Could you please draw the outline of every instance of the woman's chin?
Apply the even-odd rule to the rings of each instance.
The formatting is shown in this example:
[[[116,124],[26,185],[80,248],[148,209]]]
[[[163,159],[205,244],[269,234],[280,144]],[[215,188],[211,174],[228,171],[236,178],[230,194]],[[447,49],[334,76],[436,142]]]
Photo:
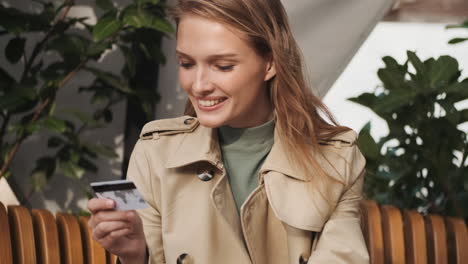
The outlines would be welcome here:
[[[224,119],[220,117],[214,116],[199,115],[197,114],[198,121],[199,121],[202,126],[210,128],[217,128],[224,125],[225,124],[225,120]]]

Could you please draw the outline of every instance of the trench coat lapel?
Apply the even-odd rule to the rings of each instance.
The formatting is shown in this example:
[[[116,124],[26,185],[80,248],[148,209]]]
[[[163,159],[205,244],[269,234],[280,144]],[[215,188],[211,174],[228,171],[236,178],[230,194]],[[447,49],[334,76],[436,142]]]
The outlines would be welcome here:
[[[221,168],[221,154],[216,129],[204,127],[200,125],[196,130],[189,134],[186,134],[177,147],[169,155],[166,164],[166,168],[176,168],[202,161],[206,161],[219,168]]]
[[[218,173],[221,177],[216,177],[216,181],[210,194],[211,199],[213,206],[216,210],[223,218],[230,227],[233,234],[237,239],[241,247],[245,249],[245,257],[249,258],[242,233],[242,229],[239,216],[229,184],[222,161],[222,157],[220,147],[218,141],[217,130],[215,129],[204,127],[200,125],[198,129],[191,133],[190,136],[185,136],[180,143],[169,156],[166,163],[166,168],[174,168],[186,166],[200,162],[206,161],[218,169]]]
[[[286,150],[284,140],[278,135],[278,131],[279,130],[275,129],[274,139],[274,143],[271,150],[266,159],[260,170],[260,175],[264,176],[264,175],[270,171],[276,171],[299,180],[305,181],[309,181],[306,172],[299,168],[293,165],[293,163],[288,158],[292,156]],[[260,178],[260,182],[264,181]]]

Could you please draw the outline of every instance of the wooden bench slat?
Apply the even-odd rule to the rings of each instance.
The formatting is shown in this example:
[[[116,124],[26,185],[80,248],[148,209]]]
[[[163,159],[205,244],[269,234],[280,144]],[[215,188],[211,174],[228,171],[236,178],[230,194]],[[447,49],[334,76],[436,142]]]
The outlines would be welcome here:
[[[55,219],[53,215],[50,211],[38,209],[32,209],[33,222],[35,231],[36,247],[36,251],[39,263],[44,264],[49,264],[60,263],[60,251],[58,234],[57,225]]]
[[[362,215],[362,227],[367,246],[369,253],[371,263],[376,264],[384,264],[384,249],[382,229],[381,222],[381,215],[380,210],[377,204],[373,201],[367,200],[363,200],[360,204]]]
[[[108,263],[112,264],[116,264],[117,262],[117,258],[118,260],[117,256],[108,252],[107,253],[107,257]]]
[[[82,239],[79,225],[77,219],[73,216],[68,214],[62,213],[56,213],[56,219],[58,228],[61,251],[62,263],[73,264],[83,264],[84,262],[82,243]]]
[[[87,261],[87,264],[100,264],[107,263],[106,254],[105,249],[100,246],[96,241],[92,239],[92,235],[88,226],[89,217],[81,216],[79,218],[79,222],[81,230],[83,241],[83,246],[84,256]]]
[[[2,203],[0,201],[0,264],[11,264],[13,263],[13,259],[11,243],[10,228],[8,217],[8,215],[6,211],[6,209]]]
[[[382,223],[383,233],[385,253],[385,263],[392,263],[405,264],[405,248],[403,230],[403,223],[401,214],[399,209],[389,205],[381,205]]]
[[[10,229],[13,245],[13,258],[15,264],[36,264],[36,253],[34,235],[31,213],[26,208],[19,206],[8,206],[8,213],[9,217]]]
[[[404,230],[406,251],[406,260],[408,264],[427,264],[427,250],[426,241],[425,224],[423,216],[417,212],[413,211],[405,210],[404,213]]]
[[[460,264],[465,263],[468,259],[468,233],[466,225],[463,219],[451,217],[446,217],[446,223],[448,239],[448,245],[449,263]]]
[[[428,264],[448,264],[447,238],[446,229],[445,225],[444,220],[440,215],[428,215],[424,218],[426,219],[425,223],[427,238],[428,262]]]

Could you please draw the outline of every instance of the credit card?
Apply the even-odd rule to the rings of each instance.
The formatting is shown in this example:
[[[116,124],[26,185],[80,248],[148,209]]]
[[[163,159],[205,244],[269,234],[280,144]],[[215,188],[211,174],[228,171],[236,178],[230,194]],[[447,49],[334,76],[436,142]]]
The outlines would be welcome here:
[[[148,207],[148,205],[143,198],[141,194],[137,189],[135,185],[132,181],[124,180],[116,180],[112,181],[108,181],[94,182],[90,184],[93,190],[98,198],[105,198],[114,200],[116,204],[115,210],[130,210],[143,209]]]

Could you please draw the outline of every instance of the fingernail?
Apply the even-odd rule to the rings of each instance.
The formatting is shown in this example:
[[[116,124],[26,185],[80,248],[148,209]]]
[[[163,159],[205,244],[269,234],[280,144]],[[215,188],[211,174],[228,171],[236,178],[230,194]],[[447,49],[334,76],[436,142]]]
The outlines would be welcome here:
[[[127,214],[127,217],[131,217],[129,218],[133,217],[133,213],[131,212],[127,212],[126,216]]]
[[[112,200],[108,200],[106,203],[107,206],[112,207],[113,207],[114,203]]]

